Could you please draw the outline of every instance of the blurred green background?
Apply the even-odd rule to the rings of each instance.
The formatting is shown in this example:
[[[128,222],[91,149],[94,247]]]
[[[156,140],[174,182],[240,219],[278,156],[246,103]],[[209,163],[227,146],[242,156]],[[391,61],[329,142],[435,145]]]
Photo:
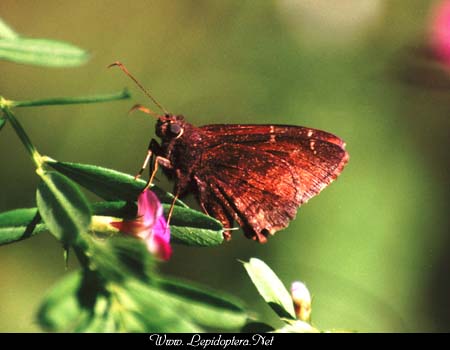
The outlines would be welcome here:
[[[154,134],[154,120],[144,115],[127,116],[128,109],[135,103],[150,103],[119,70],[106,70],[107,65],[120,59],[168,110],[185,115],[195,125],[211,123],[284,123],[324,129],[346,139],[351,160],[339,180],[299,210],[297,219],[265,245],[257,245],[236,232],[232,241],[217,248],[204,249],[175,246],[173,259],[161,267],[162,271],[238,295],[251,309],[273,321],[272,314],[254,289],[238,260],[258,257],[266,261],[288,285],[295,280],[305,281],[313,294],[313,323],[320,328],[368,331],[450,331],[449,180],[449,140],[450,88],[436,88],[425,70],[416,71],[407,49],[424,41],[431,1],[354,0],[206,1],[49,1],[1,0],[0,16],[23,35],[66,40],[92,52],[92,60],[85,66],[69,69],[51,69],[0,62],[0,95],[14,100],[113,92],[129,85],[133,93],[132,100],[104,104],[20,109],[16,114],[41,152],[59,160],[98,164],[134,174],[139,167],[149,140]],[[45,292],[64,274],[63,252],[56,240],[46,233],[20,243],[0,247],[0,332],[39,331],[33,315]],[[9,125],[0,132],[1,189],[0,211],[34,205],[37,179],[27,154]],[[161,185],[171,191],[171,186],[160,173]]]

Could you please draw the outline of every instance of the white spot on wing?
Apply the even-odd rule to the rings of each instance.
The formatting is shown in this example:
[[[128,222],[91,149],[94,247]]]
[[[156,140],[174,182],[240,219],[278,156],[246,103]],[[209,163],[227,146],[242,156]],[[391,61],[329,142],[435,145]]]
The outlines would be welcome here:
[[[315,149],[315,141],[310,141],[310,144],[309,145],[311,150],[312,150],[314,154],[317,154],[317,151]]]
[[[311,130],[309,130],[307,134],[307,136],[308,138],[312,136],[313,135],[313,131]]]

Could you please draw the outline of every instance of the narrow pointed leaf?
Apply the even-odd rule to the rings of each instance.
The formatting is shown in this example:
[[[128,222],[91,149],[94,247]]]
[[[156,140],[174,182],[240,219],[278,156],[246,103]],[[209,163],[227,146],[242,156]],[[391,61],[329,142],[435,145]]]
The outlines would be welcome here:
[[[7,24],[0,18],[0,38],[12,39],[20,37],[19,36],[19,34],[17,33]]]
[[[96,202],[91,204],[92,211],[94,215],[104,216],[108,216],[127,219],[132,219],[136,217],[137,211],[137,205],[135,202],[117,201],[105,201],[101,202]]]
[[[193,210],[189,208],[174,207],[173,213],[170,224],[172,239],[173,243],[181,243],[193,246],[215,246],[223,243],[223,225],[217,220],[198,211]],[[168,215],[170,206],[165,204],[163,206],[166,215]]]
[[[216,219],[196,210],[190,208],[178,207],[173,208],[173,213],[170,224],[174,226],[182,227],[186,227],[199,228],[209,230],[218,231],[222,234],[223,228],[221,223]],[[170,209],[170,204],[163,204],[163,206],[166,216]]]
[[[268,265],[267,265],[262,261],[252,257],[249,262],[243,262],[244,266],[252,281],[259,293],[278,315],[283,318],[296,319],[293,302],[289,293],[281,281]]]
[[[203,330],[190,319],[190,314],[179,308],[179,302],[165,292],[136,280],[131,279],[126,282],[124,290],[129,298],[135,302],[135,308],[134,312],[145,324],[148,332],[154,333],[159,332],[169,333],[170,332],[202,332]]]
[[[6,122],[6,119],[2,117],[0,117],[0,130],[2,129]]]
[[[89,96],[67,97],[59,97],[40,99],[35,100],[15,101],[10,101],[11,107],[34,107],[38,106],[61,105],[84,104],[95,103],[99,103],[112,101],[126,99],[130,98],[131,96],[128,90],[126,88],[120,92],[115,93],[94,95]]]
[[[87,61],[89,57],[87,52],[73,45],[64,42],[46,39],[37,39],[31,38],[18,37],[14,38],[6,38],[0,39],[0,59],[11,61],[18,63],[44,66],[55,67],[68,67],[81,65]]]
[[[75,242],[80,235],[88,230],[90,224],[91,218],[90,208],[84,196],[75,184],[71,180],[56,172],[46,172],[41,175],[41,181],[38,187],[36,196],[38,209],[41,216],[52,234],[58,239],[67,244],[71,244]]]
[[[146,182],[140,179],[136,180],[131,175],[110,169],[93,165],[65,162],[60,162],[48,159],[47,164],[54,168],[54,169],[67,176],[90,191],[107,200],[115,200],[136,201],[138,196],[145,186]],[[166,192],[155,186],[151,188],[157,195],[161,202],[166,203],[172,203],[174,196]],[[183,202],[178,200],[175,204],[178,206],[188,207]]]
[[[47,229],[40,217],[36,208],[31,208],[27,209],[19,209],[0,213],[0,245],[6,244],[25,239],[47,230]]]

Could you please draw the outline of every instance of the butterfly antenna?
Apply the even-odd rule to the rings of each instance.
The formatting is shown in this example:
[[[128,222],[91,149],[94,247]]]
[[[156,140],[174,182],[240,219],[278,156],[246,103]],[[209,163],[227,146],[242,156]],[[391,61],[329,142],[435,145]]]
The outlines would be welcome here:
[[[169,114],[167,110],[151,95],[149,91],[145,89],[142,85],[128,70],[121,62],[117,61],[108,66],[108,68],[115,66],[119,67],[129,78],[133,80],[138,87],[152,100],[154,104],[164,112],[164,114]]]
[[[144,113],[148,114],[154,117],[158,117],[158,114],[152,110],[142,105],[138,104],[135,104],[128,112],[128,114],[130,114],[136,111],[140,111]]]

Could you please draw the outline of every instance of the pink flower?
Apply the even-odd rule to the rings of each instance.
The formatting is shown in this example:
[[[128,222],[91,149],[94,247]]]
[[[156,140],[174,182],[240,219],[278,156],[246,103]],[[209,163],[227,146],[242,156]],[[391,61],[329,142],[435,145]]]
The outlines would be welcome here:
[[[133,220],[127,220],[109,223],[114,227],[125,233],[138,237],[146,241],[147,247],[150,252],[157,257],[163,260],[169,260],[172,253],[172,249],[170,245],[170,230],[164,217],[162,205],[156,195],[151,190],[146,190],[138,196],[138,206],[137,217]]]
[[[450,0],[443,0],[434,8],[432,13],[431,20],[429,38],[430,44],[433,51],[437,58],[445,64],[450,66]]]

